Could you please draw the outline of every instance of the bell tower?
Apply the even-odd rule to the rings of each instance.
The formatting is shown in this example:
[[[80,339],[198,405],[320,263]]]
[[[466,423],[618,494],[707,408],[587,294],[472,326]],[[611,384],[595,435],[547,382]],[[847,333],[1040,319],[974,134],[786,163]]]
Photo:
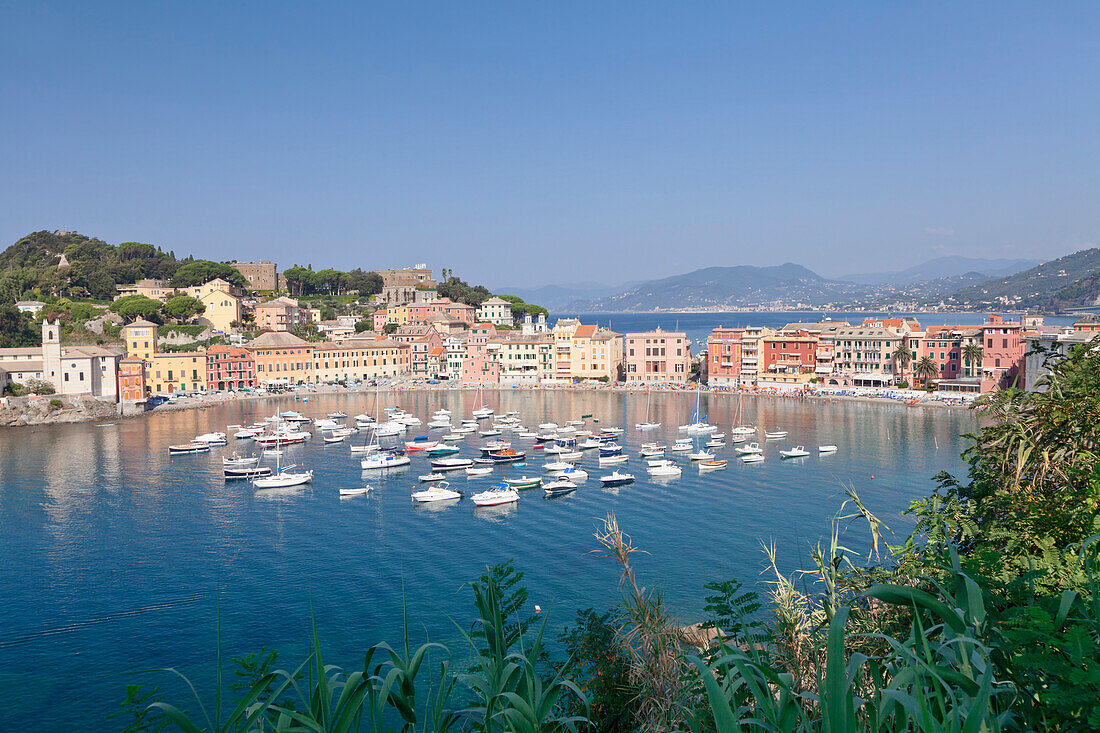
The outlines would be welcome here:
[[[62,384],[62,353],[60,337],[60,320],[52,323],[44,319],[42,325],[42,343],[43,379],[53,384],[56,391],[60,392]]]

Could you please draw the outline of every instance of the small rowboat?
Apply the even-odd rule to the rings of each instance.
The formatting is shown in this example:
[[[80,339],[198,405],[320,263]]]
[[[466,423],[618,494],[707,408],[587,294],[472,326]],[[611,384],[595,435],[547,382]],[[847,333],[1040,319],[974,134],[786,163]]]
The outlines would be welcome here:
[[[818,447],[819,453],[832,453],[837,451],[838,447],[835,445],[823,445]]]
[[[538,477],[531,477],[523,476],[516,479],[505,479],[503,483],[507,484],[510,488],[517,489],[524,489],[533,488],[541,484],[541,479]]]
[[[187,444],[169,445],[169,455],[180,455],[196,453],[202,453],[209,452],[210,446],[205,443],[191,443]]]
[[[728,461],[724,459],[722,460],[715,460],[698,462],[700,472],[722,469],[726,467],[728,462]]]
[[[743,463],[748,463],[761,462],[765,460],[764,454],[760,453],[747,453],[740,458]]]
[[[373,491],[373,487],[367,485],[362,487],[348,488],[343,488],[339,489],[340,498],[367,494]]]
[[[445,475],[441,473],[430,473],[428,474],[423,474],[418,477],[421,482],[430,482],[439,481],[445,479]]]

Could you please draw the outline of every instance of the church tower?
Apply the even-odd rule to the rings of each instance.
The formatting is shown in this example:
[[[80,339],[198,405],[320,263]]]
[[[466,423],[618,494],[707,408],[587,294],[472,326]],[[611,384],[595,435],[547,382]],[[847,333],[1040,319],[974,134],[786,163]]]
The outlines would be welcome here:
[[[62,382],[62,353],[60,335],[60,321],[52,323],[44,319],[42,325],[42,343],[43,379],[53,384],[56,391],[61,392]]]

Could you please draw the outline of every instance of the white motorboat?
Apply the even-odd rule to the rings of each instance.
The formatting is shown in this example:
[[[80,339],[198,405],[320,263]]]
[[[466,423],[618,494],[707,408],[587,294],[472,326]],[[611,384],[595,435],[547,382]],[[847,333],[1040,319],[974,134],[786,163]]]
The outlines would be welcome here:
[[[601,483],[605,486],[619,486],[629,484],[635,482],[635,476],[631,474],[622,472],[616,470],[611,474],[600,478]]]
[[[788,432],[783,430],[777,430],[773,431],[765,431],[765,439],[779,439],[787,437]]]
[[[440,458],[431,460],[430,464],[433,470],[450,470],[465,469],[474,466],[474,460],[466,458]]]
[[[526,431],[517,431],[517,437],[527,439],[532,439],[538,437],[538,433],[524,430]]]
[[[376,452],[381,448],[375,443],[369,443],[364,445],[354,445],[349,448],[352,453],[372,453]]]
[[[428,428],[430,429],[451,428],[451,422],[449,418],[442,418],[444,419],[433,420],[428,423]]]
[[[552,461],[544,464],[543,468],[548,472],[561,472],[573,467],[574,463],[563,461]]]
[[[346,488],[339,489],[339,497],[347,497],[367,494],[373,491],[373,487],[366,485],[362,487]]]
[[[668,447],[662,445],[660,446],[653,446],[643,447],[640,451],[640,455],[643,457],[649,457],[660,456],[664,454],[667,448]]]
[[[830,453],[837,452],[839,446],[833,445],[823,445],[818,447],[819,453]]]
[[[804,446],[799,445],[792,449],[778,451],[783,458],[792,458],[809,456],[810,454],[805,448]]]
[[[577,490],[577,485],[568,480],[556,478],[541,485],[544,491],[547,496],[555,496],[567,494]]]
[[[345,441],[345,436],[341,435],[330,435],[326,436],[323,436],[323,442],[327,444],[339,443]]]
[[[557,430],[560,426],[554,422],[548,422],[537,425],[540,430],[545,432]]]
[[[441,481],[437,484],[433,484],[427,488],[419,491],[413,492],[411,497],[414,502],[423,503],[460,499],[462,495],[461,493],[450,489],[447,481]]]
[[[763,453],[749,453],[741,456],[741,461],[744,463],[750,463],[761,462],[765,460],[765,457]]]
[[[449,445],[440,444],[427,450],[426,453],[430,456],[441,456],[454,454],[460,451],[460,447]]]
[[[457,442],[462,440],[465,436],[462,434],[453,433],[449,433],[449,434],[442,436],[441,440],[445,442]]]
[[[348,417],[348,413],[341,411],[335,411],[337,412],[328,413],[327,416],[330,419],[336,419],[334,420],[344,419]]]
[[[397,455],[386,452],[381,452],[362,459],[361,464],[362,469],[366,470],[385,469],[398,467],[404,465],[408,465],[412,462],[409,457],[405,455]]]
[[[715,448],[724,447],[725,445],[724,441],[720,440],[716,440],[712,439],[705,443],[705,447],[711,448]]]
[[[657,467],[668,465],[674,465],[670,459],[661,458],[659,459],[652,459],[647,461],[647,467],[651,469]]]
[[[688,443],[677,442],[668,449],[675,452],[691,451],[693,448],[690,442]]]
[[[376,420],[370,415],[365,413],[361,413],[353,417],[357,423],[372,423]]]
[[[477,420],[487,419],[493,415],[494,411],[485,404],[483,391],[483,387],[479,384],[475,398],[475,407],[471,412],[471,416]]]
[[[502,435],[502,431],[497,429],[490,429],[488,430],[479,431],[479,435],[483,437],[490,437]]]
[[[340,425],[337,421],[329,419],[319,419],[314,424],[315,429],[324,431],[325,430],[331,430],[339,427]]]
[[[424,474],[419,476],[419,481],[424,482],[430,482],[439,481],[445,479],[445,475],[441,473],[432,472],[434,473]]]
[[[754,435],[756,433],[756,429],[751,427],[745,426],[738,426],[734,427],[730,430],[731,435],[748,436]]]
[[[650,475],[657,477],[679,477],[682,473],[682,467],[672,464],[661,465],[649,468]]]
[[[343,427],[332,430],[331,433],[333,436],[348,437],[355,434],[359,429],[352,427]]]
[[[239,429],[234,435],[234,439],[251,439],[255,438],[258,432],[254,430],[245,428],[247,429]]]
[[[582,419],[576,420],[568,420],[566,424],[570,426],[577,427],[585,425],[586,420]]]
[[[572,482],[588,480],[587,479],[589,475],[583,468],[573,467],[556,474],[556,476],[567,479]]]
[[[714,459],[714,454],[704,450],[689,453],[688,459],[692,461],[708,461]]]
[[[575,447],[580,450],[585,450],[598,449],[602,444],[602,442],[593,438],[589,438],[582,442],[578,443]]]
[[[615,465],[625,463],[628,461],[628,456],[619,454],[621,455],[601,456],[599,458],[599,465]]]
[[[196,436],[192,441],[192,443],[198,443],[210,445],[226,445],[228,441],[225,433],[219,432],[212,432]]]
[[[739,446],[735,448],[736,452],[743,455],[756,454],[761,454],[763,450],[756,441],[744,446]]]
[[[493,488],[483,492],[471,496],[471,501],[477,506],[494,506],[518,502],[519,498],[519,492],[503,485],[499,488]]]
[[[490,466],[473,466],[465,468],[466,475],[470,477],[489,475],[493,473],[493,468]]]
[[[267,448],[263,450],[263,456],[273,457],[281,457],[286,452],[282,449],[278,448]]]

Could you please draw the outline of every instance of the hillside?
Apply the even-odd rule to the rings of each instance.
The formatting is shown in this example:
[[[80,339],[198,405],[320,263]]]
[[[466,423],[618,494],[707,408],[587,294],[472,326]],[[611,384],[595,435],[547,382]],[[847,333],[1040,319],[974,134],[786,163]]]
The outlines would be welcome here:
[[[1100,298],[1100,247],[1075,252],[1008,277],[999,278],[958,290],[947,301],[965,307],[985,307],[993,305],[1027,308],[1053,309],[1096,304]]]
[[[985,280],[1009,276],[1040,264],[1039,260],[1027,259],[1006,259],[972,258],[960,256],[947,256],[933,259],[900,271],[856,274],[847,275],[837,278],[840,281],[864,284],[895,284],[902,285],[965,276],[973,274],[983,275]]]
[[[598,311],[640,311],[674,309],[695,310],[724,310],[773,304],[777,307],[793,307],[824,304],[857,297],[866,289],[861,286],[829,280],[800,265],[788,263],[778,266],[764,267],[750,266],[712,267],[657,280],[645,282],[617,295],[599,298],[578,304],[578,309]]]

